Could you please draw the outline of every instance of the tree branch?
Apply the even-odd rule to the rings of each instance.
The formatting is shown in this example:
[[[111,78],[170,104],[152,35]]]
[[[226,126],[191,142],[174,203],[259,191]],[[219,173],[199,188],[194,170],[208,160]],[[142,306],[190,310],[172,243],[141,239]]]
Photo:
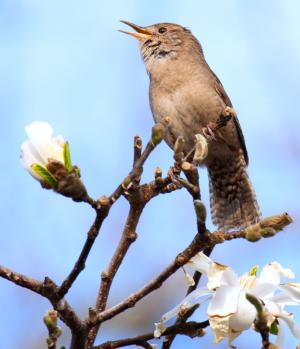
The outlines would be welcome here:
[[[110,319],[126,309],[133,307],[136,303],[147,295],[161,286],[163,282],[169,278],[173,274],[181,267],[189,261],[195,254],[201,250],[202,245],[202,241],[198,234],[197,234],[191,243],[183,252],[179,254],[171,264],[161,273],[155,278],[150,281],[146,285],[123,301],[107,310],[104,311],[97,315],[94,319],[90,319],[87,324],[88,328],[107,320]]]
[[[134,137],[134,152],[133,169],[111,196],[110,200],[112,203],[124,193],[129,201],[130,203],[130,208],[126,223],[122,233],[121,239],[106,271],[102,273],[101,278],[102,279],[96,303],[96,309],[91,311],[90,312],[90,318],[94,318],[94,313],[98,313],[104,311],[106,307],[109,292],[114,278],[130,246],[136,239],[136,228],[141,214],[146,204],[149,200],[141,197],[142,192],[139,185],[140,177],[144,163],[155,147],[162,139],[161,134],[157,132],[157,126],[160,131],[165,129],[162,125],[158,124],[152,128],[152,138],[147,144],[143,152],[141,150],[142,142],[138,135]],[[87,341],[87,347],[90,348],[93,344],[100,326],[100,321],[89,330]],[[126,192],[132,188],[132,196]],[[134,185],[131,183],[134,181]]]
[[[166,329],[163,335],[175,334],[173,333],[187,335],[192,337],[200,334],[200,331],[209,326],[209,321],[207,320],[199,323],[194,321],[178,325],[171,326]],[[134,337],[117,340],[113,341],[109,341],[97,346],[93,347],[93,349],[113,349],[127,346],[132,345],[140,345],[141,342],[146,342],[149,340],[154,339],[154,332],[150,332],[145,334]]]
[[[70,273],[62,283],[57,292],[57,298],[59,299],[63,298],[73,284],[76,279],[80,273],[85,267],[85,263],[87,258],[94,243],[99,233],[102,224],[104,220],[107,216],[110,208],[110,201],[104,198],[100,198],[99,202],[101,207],[97,211],[96,218],[87,235],[87,238],[79,257]]]
[[[139,206],[131,206],[130,209],[125,226],[124,227],[121,239],[109,264],[107,271],[103,272],[101,276],[102,280],[97,298],[96,307],[96,313],[102,312],[106,307],[109,292],[114,278],[131,244],[135,241],[136,237],[136,228],[139,221],[140,216],[144,207],[142,202]],[[100,322],[91,328],[88,335],[87,344],[88,348],[92,346],[100,326]]]
[[[17,285],[23,287],[43,296],[43,284],[42,282],[32,278],[30,278],[22,274],[16,272],[6,267],[0,265],[0,276],[5,279],[12,282]]]
[[[165,281],[180,268],[185,264],[197,253],[205,249],[209,249],[215,245],[238,238],[243,238],[247,239],[247,233],[249,229],[257,226],[257,229],[261,229],[260,224],[262,223],[265,225],[268,221],[269,227],[273,226],[274,220],[278,224],[276,228],[280,228],[278,231],[282,230],[283,226],[287,225],[291,222],[289,217],[285,212],[284,214],[267,218],[263,220],[259,223],[244,230],[227,233],[220,231],[210,234],[197,234],[188,247],[179,254],[169,266],[156,277],[150,281],[143,287],[118,304],[94,316],[93,319],[89,319],[87,322],[88,329],[113,317],[127,309],[133,307],[140,300],[161,286],[164,281]]]

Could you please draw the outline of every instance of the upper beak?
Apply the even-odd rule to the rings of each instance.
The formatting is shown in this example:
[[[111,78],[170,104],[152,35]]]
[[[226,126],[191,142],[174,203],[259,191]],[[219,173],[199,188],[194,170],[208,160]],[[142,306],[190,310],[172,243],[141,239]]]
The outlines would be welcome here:
[[[144,29],[144,28],[127,21],[122,20],[119,22],[121,22],[129,26],[135,30],[137,32],[131,32],[120,30],[119,31],[123,33],[128,34],[140,40],[141,39],[146,39],[152,36],[153,34],[148,30]]]

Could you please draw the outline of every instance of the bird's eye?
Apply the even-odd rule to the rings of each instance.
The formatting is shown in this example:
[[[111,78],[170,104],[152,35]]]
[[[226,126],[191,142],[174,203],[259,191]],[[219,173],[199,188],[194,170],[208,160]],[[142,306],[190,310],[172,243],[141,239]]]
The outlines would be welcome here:
[[[168,30],[164,27],[160,27],[158,31],[161,35],[162,34],[166,32]]]

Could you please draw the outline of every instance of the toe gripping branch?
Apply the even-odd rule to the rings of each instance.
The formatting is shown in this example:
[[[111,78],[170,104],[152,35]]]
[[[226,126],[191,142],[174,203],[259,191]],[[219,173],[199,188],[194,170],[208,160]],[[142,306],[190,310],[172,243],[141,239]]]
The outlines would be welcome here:
[[[226,126],[229,121],[234,117],[236,117],[236,113],[234,109],[230,107],[227,106],[222,112],[219,116],[218,120],[215,122],[209,122],[206,127],[203,127],[202,130],[203,135],[206,137],[209,142],[212,141],[222,141],[226,143],[225,139],[224,138],[218,130]]]

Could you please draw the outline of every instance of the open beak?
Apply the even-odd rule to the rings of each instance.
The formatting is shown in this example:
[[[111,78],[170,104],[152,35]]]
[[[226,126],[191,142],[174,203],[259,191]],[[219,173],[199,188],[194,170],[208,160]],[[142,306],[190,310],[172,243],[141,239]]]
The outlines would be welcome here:
[[[127,21],[122,20],[119,22],[121,22],[129,26],[135,30],[137,32],[131,32],[120,30],[119,31],[126,34],[130,35],[140,40],[144,39],[148,39],[150,37],[154,34],[144,28]]]

